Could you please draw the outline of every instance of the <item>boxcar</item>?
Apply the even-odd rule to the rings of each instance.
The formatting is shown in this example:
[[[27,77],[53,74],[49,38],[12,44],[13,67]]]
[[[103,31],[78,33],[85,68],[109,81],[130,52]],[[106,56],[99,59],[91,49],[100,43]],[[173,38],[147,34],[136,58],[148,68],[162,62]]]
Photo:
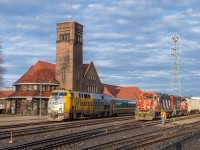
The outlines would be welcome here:
[[[189,114],[200,113],[200,99],[196,99],[188,98],[189,99],[185,99],[187,100],[188,108],[188,112]]]

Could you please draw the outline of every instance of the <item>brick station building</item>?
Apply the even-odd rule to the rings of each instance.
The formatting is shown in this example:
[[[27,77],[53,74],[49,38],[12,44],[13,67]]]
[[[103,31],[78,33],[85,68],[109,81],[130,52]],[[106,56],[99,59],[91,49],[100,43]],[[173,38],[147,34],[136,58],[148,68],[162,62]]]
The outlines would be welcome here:
[[[40,112],[40,100],[41,102],[41,113],[46,115],[47,111],[47,102],[49,97],[52,90],[59,89],[63,89],[80,91],[85,92],[101,93],[108,94],[115,98],[134,99],[138,99],[138,95],[142,92],[136,87],[124,87],[105,84],[102,84],[99,77],[94,65],[92,61],[88,64],[83,64],[83,25],[76,22],[64,22],[62,23],[57,23],[56,28],[56,64],[52,64],[47,62],[39,61],[34,65],[18,80],[12,85],[15,86],[15,91],[5,97],[4,98],[4,103],[6,107],[4,107],[4,112],[12,114],[33,115],[38,115]]]

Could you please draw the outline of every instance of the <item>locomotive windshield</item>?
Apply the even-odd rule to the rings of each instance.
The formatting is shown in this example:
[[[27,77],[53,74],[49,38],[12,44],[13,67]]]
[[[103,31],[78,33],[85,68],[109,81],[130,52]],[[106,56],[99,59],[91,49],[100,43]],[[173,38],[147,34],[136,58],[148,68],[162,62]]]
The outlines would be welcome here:
[[[68,93],[60,92],[55,92],[51,94],[53,95],[51,96],[66,96],[67,94]]]
[[[144,93],[143,96],[144,99],[148,99],[149,97],[148,93]]]
[[[153,100],[151,99],[153,99],[153,94],[149,94],[149,99]]]

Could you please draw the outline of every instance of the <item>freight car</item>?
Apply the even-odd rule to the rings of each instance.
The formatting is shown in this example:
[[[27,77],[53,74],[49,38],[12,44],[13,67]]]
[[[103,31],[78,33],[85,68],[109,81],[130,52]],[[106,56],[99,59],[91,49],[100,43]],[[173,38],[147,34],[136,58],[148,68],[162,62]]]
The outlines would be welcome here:
[[[48,103],[48,112],[47,119],[51,121],[61,121],[67,119],[76,119],[82,117],[87,117],[94,116],[98,117],[111,116],[116,116],[119,114],[123,114],[132,113],[132,115],[135,111],[136,104],[136,100],[114,99],[111,96],[103,94],[88,93],[69,90],[54,90],[50,96]]]
[[[153,92],[142,92],[139,97],[138,103],[136,108],[135,117],[136,120],[151,120],[160,118],[160,114],[162,109],[166,111],[167,117],[170,117],[174,115],[183,115],[187,114],[187,105],[186,101],[181,99],[181,97],[177,97],[172,95],[165,94]]]
[[[188,112],[189,114],[200,113],[200,98],[194,98],[196,97],[192,98],[186,98],[188,106]]]

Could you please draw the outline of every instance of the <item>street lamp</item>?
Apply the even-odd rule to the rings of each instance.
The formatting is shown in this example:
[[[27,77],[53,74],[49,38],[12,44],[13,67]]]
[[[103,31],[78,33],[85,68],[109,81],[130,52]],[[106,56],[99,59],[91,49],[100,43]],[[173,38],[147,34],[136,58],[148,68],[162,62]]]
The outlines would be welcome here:
[[[40,109],[39,107],[40,111],[39,114],[41,117],[42,113],[41,111],[42,107],[41,109],[42,105],[42,83],[40,83],[40,107],[39,105]],[[50,83],[51,83],[51,81],[47,81]],[[45,84],[44,83],[44,85],[45,85]]]

